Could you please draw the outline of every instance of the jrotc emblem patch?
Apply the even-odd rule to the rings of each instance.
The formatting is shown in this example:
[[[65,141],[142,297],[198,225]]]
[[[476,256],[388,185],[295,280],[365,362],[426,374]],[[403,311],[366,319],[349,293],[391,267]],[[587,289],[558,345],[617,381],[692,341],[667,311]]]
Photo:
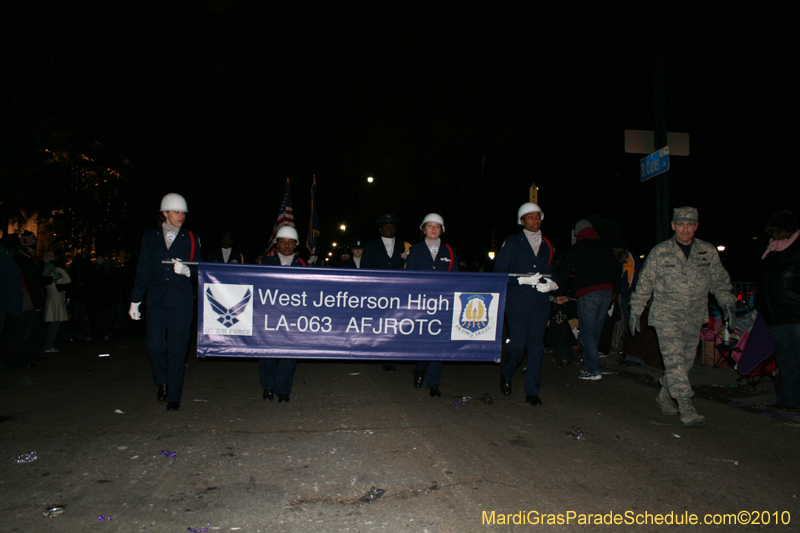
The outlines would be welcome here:
[[[251,285],[206,284],[204,293],[203,333],[207,335],[225,335],[252,336],[253,309],[252,300],[253,289]]]
[[[496,337],[496,331],[499,293],[455,293],[455,304],[451,334],[451,340],[469,340],[494,341]]]

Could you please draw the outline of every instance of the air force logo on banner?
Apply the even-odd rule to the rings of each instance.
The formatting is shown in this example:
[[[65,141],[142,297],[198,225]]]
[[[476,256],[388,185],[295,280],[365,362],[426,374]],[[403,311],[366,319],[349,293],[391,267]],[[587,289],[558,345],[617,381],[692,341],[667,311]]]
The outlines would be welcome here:
[[[253,290],[252,285],[242,285],[220,284],[205,284],[203,322],[203,333],[209,335],[223,335],[252,336],[253,330],[253,304],[252,300]]]
[[[460,293],[456,292],[454,297],[455,302],[451,335],[451,340],[495,341],[496,337],[499,293]]]

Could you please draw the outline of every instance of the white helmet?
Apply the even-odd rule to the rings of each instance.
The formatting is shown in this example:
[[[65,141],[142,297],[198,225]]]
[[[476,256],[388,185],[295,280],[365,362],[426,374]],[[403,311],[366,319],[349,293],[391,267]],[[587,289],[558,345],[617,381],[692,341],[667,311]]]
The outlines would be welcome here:
[[[527,202],[522,204],[518,210],[518,214],[517,219],[518,224],[522,225],[521,218],[525,215],[529,213],[536,212],[540,212],[542,221],[544,218],[544,214],[538,205],[531,202]]]
[[[169,193],[162,198],[160,209],[160,212],[169,211],[173,211],[188,212],[188,206],[184,197],[176,193]]]
[[[433,222],[439,224],[442,228],[443,233],[445,229],[443,218],[439,214],[435,213],[429,213],[424,218],[420,227],[420,230],[424,230],[425,224],[429,222]]]
[[[299,243],[298,233],[297,233],[296,229],[290,226],[282,226],[278,231],[275,238],[275,242],[281,238],[288,239],[292,239]]]

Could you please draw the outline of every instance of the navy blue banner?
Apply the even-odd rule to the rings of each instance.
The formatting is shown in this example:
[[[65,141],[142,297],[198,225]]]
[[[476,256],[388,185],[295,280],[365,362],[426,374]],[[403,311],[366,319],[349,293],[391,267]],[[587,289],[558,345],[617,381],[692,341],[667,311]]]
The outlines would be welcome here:
[[[500,361],[507,274],[359,270],[324,268],[305,268],[213,263],[200,263],[199,268],[198,308],[198,356],[232,356],[355,359],[473,361]]]

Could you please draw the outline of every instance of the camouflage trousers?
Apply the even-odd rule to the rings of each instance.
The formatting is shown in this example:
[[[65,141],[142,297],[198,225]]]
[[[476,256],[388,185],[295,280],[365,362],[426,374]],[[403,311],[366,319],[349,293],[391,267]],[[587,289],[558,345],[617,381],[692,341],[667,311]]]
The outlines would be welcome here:
[[[700,327],[695,324],[684,324],[671,323],[654,325],[663,359],[665,370],[660,382],[662,386],[666,388],[672,398],[690,398],[694,395],[688,376],[689,372],[693,366],[700,337],[699,338]]]

